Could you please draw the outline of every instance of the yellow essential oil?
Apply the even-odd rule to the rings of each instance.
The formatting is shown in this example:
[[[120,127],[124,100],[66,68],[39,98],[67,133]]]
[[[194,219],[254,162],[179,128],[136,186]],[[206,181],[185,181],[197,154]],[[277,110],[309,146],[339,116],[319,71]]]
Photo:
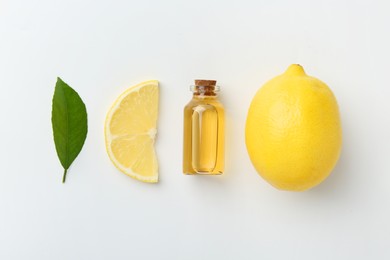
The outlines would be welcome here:
[[[224,110],[223,105],[219,102],[218,97],[219,88],[214,80],[195,80],[195,85],[190,87],[193,94],[193,99],[184,107],[184,129],[183,174],[189,174],[218,175],[223,173],[224,165]]]

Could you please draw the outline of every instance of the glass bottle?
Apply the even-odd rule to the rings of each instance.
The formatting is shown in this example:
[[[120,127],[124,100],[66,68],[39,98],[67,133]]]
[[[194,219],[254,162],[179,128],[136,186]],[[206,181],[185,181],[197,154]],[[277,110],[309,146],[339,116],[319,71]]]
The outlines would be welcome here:
[[[191,175],[195,174],[212,175],[218,175],[223,173],[224,165],[224,110],[223,106],[219,101],[217,95],[220,89],[215,80],[195,80],[195,85],[190,87],[193,94],[193,99],[184,107],[184,134],[183,157],[183,173]]]

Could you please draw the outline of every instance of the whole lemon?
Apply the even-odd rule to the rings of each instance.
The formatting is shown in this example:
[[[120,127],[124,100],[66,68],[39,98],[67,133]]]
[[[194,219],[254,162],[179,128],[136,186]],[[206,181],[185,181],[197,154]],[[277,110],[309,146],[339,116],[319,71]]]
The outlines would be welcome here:
[[[246,124],[246,145],[251,161],[260,175],[272,185],[280,190],[303,191],[312,188],[325,180],[334,167],[340,155],[342,140],[341,124],[337,102],[332,92],[326,84],[319,80],[306,74],[301,65],[294,64],[289,67],[285,73],[270,80],[259,90],[253,99],[248,112]]]

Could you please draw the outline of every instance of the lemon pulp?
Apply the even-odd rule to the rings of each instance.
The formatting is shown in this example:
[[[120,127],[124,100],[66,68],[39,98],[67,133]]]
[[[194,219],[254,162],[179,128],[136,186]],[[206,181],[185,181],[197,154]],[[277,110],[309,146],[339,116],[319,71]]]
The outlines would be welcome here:
[[[158,182],[158,166],[154,144],[157,131],[158,103],[159,92],[158,81],[152,80],[141,83],[130,88],[120,95],[107,114],[105,125],[105,137],[107,153],[115,166],[122,172],[138,180],[145,182]]]

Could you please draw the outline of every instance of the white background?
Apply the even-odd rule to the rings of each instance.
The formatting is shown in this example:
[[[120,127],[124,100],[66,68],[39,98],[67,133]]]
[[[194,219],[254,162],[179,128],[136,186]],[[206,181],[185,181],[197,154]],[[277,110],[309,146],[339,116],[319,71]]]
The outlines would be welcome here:
[[[190,1],[105,1],[1,0],[0,5],[0,132],[2,140],[0,148],[0,259],[390,259],[390,90],[389,81],[390,39],[389,35],[390,7],[387,1]],[[301,63],[308,73],[326,82],[333,90],[339,102],[343,126],[343,148],[341,157],[332,175],[319,186],[307,192],[297,193],[278,191],[261,179],[251,165],[244,143],[245,117],[252,97],[263,83],[284,71],[292,63]],[[161,180],[157,185],[138,182],[117,171],[105,153],[103,129],[106,112],[119,94],[131,85],[150,79],[159,79],[161,87],[157,148]],[[225,105],[227,117],[226,137],[226,174],[219,177],[185,176],[181,174],[182,152],[182,109],[192,96],[188,89],[195,78],[217,79],[222,88],[221,100]],[[66,184],[61,183],[62,169],[56,155],[51,130],[51,100],[57,75],[61,77],[80,93],[87,106],[89,117],[89,132],[84,148],[70,170]]]

